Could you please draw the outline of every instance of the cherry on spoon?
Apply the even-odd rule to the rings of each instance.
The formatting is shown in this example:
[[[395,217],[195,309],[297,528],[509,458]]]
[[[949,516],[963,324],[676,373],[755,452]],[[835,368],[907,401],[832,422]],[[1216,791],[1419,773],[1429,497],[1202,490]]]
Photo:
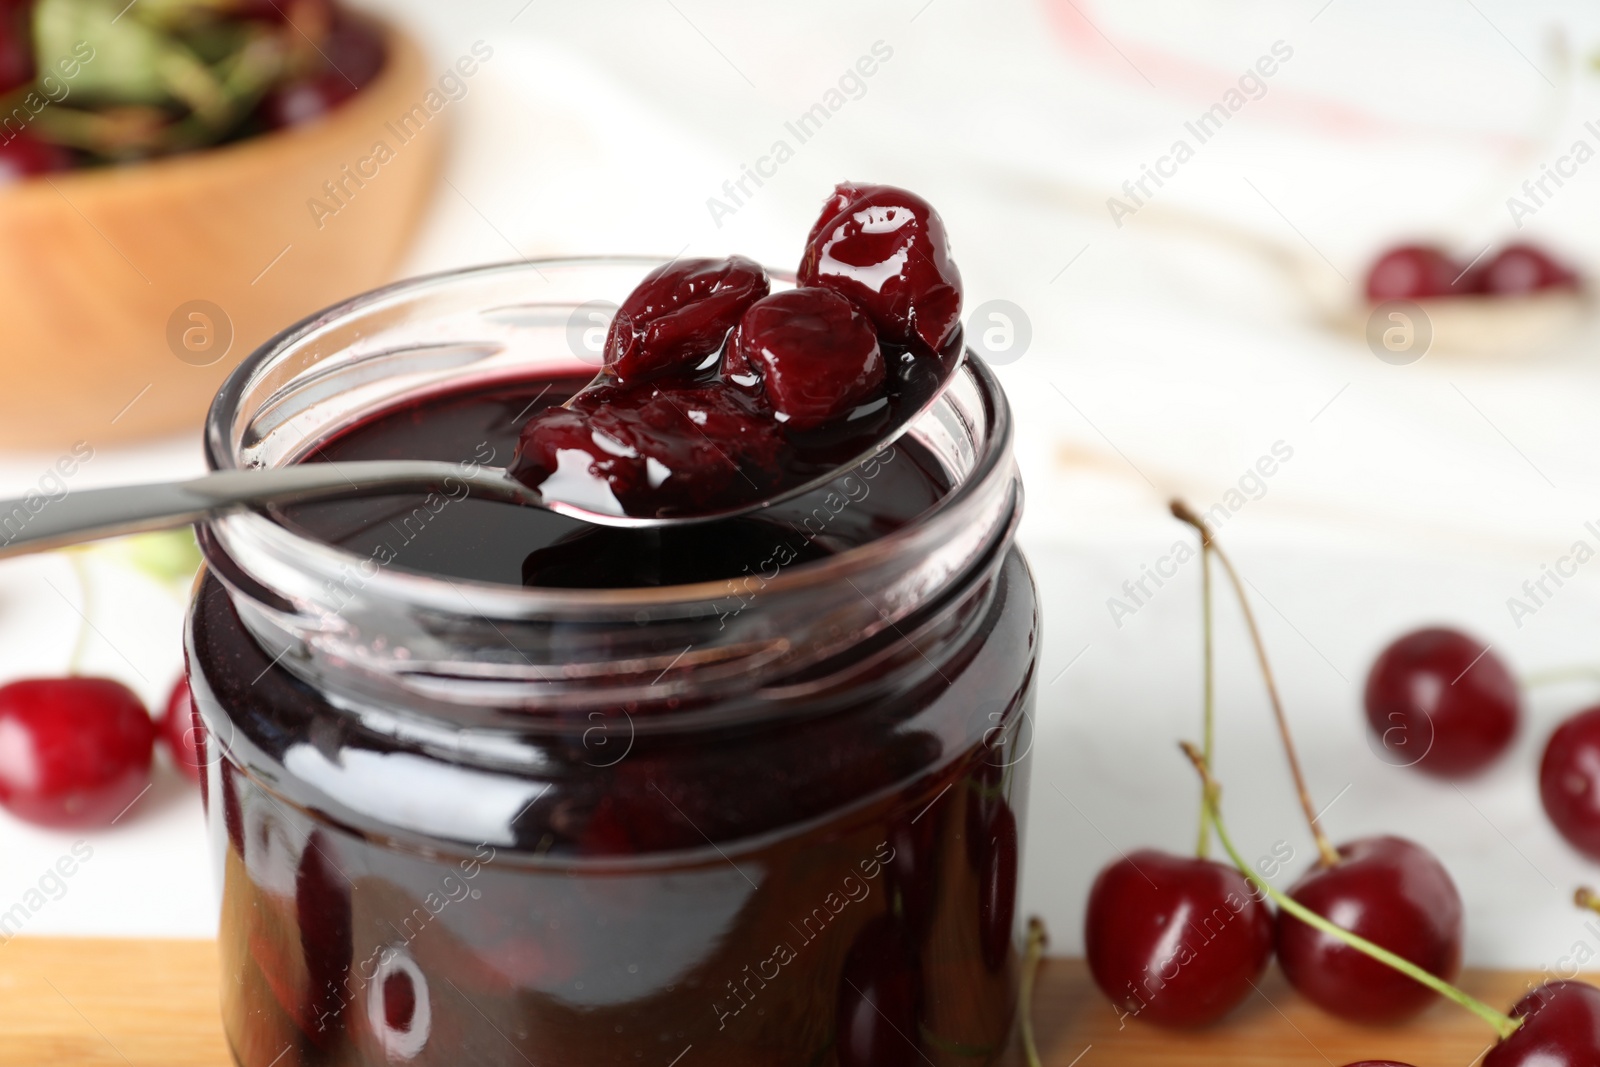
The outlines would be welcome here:
[[[595,380],[561,406],[536,413],[523,427],[509,473],[547,496],[594,512],[663,518],[724,512],[839,470],[843,460],[885,443],[885,436],[942,389],[961,358],[960,285],[939,215],[927,201],[905,189],[845,183],[836,188],[811,234],[794,289],[774,293],[768,272],[748,258],[674,260],[648,273],[616,311],[605,341],[603,365]]]

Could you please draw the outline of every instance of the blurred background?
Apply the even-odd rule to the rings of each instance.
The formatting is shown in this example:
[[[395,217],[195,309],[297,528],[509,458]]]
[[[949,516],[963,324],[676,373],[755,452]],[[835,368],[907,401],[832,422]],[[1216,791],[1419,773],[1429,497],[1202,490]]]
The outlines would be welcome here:
[[[1118,851],[1191,842],[1198,800],[1175,742],[1200,729],[1199,568],[1161,564],[1189,534],[1165,510],[1173,495],[1222,513],[1222,539],[1249,580],[1315,795],[1336,840],[1389,831],[1426,843],[1450,866],[1466,901],[1469,963],[1545,968],[1586,936],[1570,892],[1600,874],[1552,830],[1537,801],[1537,757],[1558,721],[1600,698],[1600,682],[1538,689],[1513,752],[1482,777],[1452,786],[1398,766],[1369,740],[1360,691],[1376,651],[1406,628],[1441,621],[1475,632],[1519,673],[1600,663],[1600,562],[1522,613],[1509,603],[1580,539],[1600,548],[1600,329],[1586,291],[1600,271],[1600,90],[1600,11],[1584,5],[1485,0],[1108,3],[1085,0],[896,0],[787,6],[684,0],[558,4],[542,0],[390,0],[362,5],[415,45],[405,85],[381,78],[341,110],[287,131],[282,152],[202,149],[232,156],[191,179],[166,162],[16,181],[0,194],[0,288],[25,326],[0,331],[0,493],[21,496],[84,441],[73,488],[199,472],[203,402],[238,358],[301,315],[384,280],[469,264],[572,253],[743,254],[789,267],[820,204],[837,180],[885,181],[918,190],[943,213],[967,287],[967,334],[996,367],[1016,408],[1028,510],[1021,536],[1045,597],[1046,625],[1024,872],[1024,909],[1047,917],[1058,952],[1078,953],[1088,880]],[[157,708],[180,673],[185,561],[162,545],[111,546],[72,560],[56,555],[0,563],[0,680],[67,671],[83,615],[92,620],[78,666],[123,680]],[[0,816],[0,911],[22,896],[75,838],[91,842],[93,858],[25,933],[210,937],[215,907],[193,787],[164,765],[153,788],[112,828],[62,835]],[[1237,609],[1224,600],[1219,623],[1220,770],[1240,847],[1263,856],[1287,841],[1299,872],[1313,861]],[[1383,251],[1414,240],[1435,244],[1466,268],[1529,241],[1578,272],[1579,290],[1376,316],[1364,285]],[[416,131],[391,126],[435,89],[444,101]]]

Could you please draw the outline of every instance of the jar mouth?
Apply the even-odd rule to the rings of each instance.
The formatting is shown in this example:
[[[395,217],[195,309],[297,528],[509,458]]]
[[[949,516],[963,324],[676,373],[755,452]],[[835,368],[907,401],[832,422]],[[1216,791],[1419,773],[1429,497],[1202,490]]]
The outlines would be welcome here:
[[[205,458],[213,470],[287,465],[344,426],[408,400],[540,376],[593,374],[599,367],[571,343],[574,316],[588,306],[613,309],[645,272],[667,261],[658,257],[555,257],[489,265],[404,280],[333,305],[280,332],[236,366],[214,400],[205,425]],[[370,646],[378,635],[416,637],[431,624],[389,626],[420,617],[540,625],[582,622],[599,626],[704,620],[705,606],[727,598],[729,581],[630,588],[558,589],[439,577],[389,566],[363,575],[357,603],[331,607],[320,593],[329,579],[371,567],[365,556],[290,528],[259,508],[232,513],[206,524],[201,539],[209,563],[240,606],[244,621],[273,654],[295,651],[314,661],[318,651],[414,683],[427,675],[516,686],[547,674],[535,659],[521,665],[492,655],[476,661],[437,647],[437,632],[430,635],[428,654],[394,657]],[[944,398],[914,423],[905,436],[931,450],[947,468],[951,486],[909,524],[819,560],[792,564],[763,580],[759,596],[768,604],[795,600],[820,587],[854,587],[888,625],[981,553],[975,542],[1010,536],[1020,509],[1009,406],[990,368],[970,350]],[[806,633],[743,626],[737,640],[690,642],[679,665],[700,669],[792,659]],[[616,678],[616,655],[590,663],[594,673]],[[564,663],[563,677],[580,684],[585,665]],[[488,693],[489,703],[522,703],[525,697]],[[643,655],[637,667],[659,669],[655,655]],[[922,574],[930,554],[944,563]],[[894,580],[896,569],[909,571],[912,581]]]

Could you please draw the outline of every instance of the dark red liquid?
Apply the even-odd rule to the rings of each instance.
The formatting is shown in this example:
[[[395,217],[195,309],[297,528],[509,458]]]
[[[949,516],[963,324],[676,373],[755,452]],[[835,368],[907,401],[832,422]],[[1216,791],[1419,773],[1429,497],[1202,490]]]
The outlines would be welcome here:
[[[879,537],[906,524],[934,503],[948,485],[941,471],[913,445],[903,445],[878,481],[868,507],[847,509],[829,522],[825,536],[811,539],[798,529],[826,494],[822,491],[772,510],[764,517],[657,531],[632,531],[598,527],[541,510],[468,497],[430,514],[416,495],[304,504],[284,510],[288,522],[366,558],[387,545],[398,567],[451,578],[553,587],[620,588],[680,584],[737,577],[769,557],[779,543],[793,546],[801,563]],[[492,391],[435,398],[382,414],[322,445],[309,460],[430,459],[456,461],[487,453],[490,466],[508,463],[529,412],[558,403],[588,383],[587,379],[507,386]]]
[[[1009,1042],[1015,1017],[1017,838],[1025,793],[1037,605],[1025,563],[1012,548],[936,603],[806,676],[824,680],[871,656],[873,667],[795,698],[739,697],[765,713],[737,728],[631,736],[626,756],[610,763],[579,735],[530,716],[528,738],[546,753],[536,772],[460,766],[442,746],[375,731],[279,664],[250,638],[219,581],[206,577],[192,614],[189,647],[195,705],[232,753],[208,775],[214,835],[224,855],[224,1020],[242,1065],[553,1064],[825,1065],[992,1062]],[[393,497],[295,507],[286,520],[363,555],[386,542],[398,567],[445,577],[565,587],[655,585],[734,576],[784,542],[820,558],[911,522],[946,489],[931,456],[902,445],[870,498],[812,541],[800,535],[807,504],[762,518],[656,534],[598,531],[541,511],[467,499],[420,518],[417,499]],[[469,458],[485,442],[503,463],[540,382],[484,394],[437,397],[375,418],[325,444],[318,458]],[[458,779],[461,803],[508,784],[526,786],[530,802],[493,836],[443,822],[429,837],[385,824],[382,806],[312,788],[293,769],[310,761],[346,769],[386,760],[400,778],[421,764],[432,781]],[[631,715],[662,712],[646,702],[627,705]]]

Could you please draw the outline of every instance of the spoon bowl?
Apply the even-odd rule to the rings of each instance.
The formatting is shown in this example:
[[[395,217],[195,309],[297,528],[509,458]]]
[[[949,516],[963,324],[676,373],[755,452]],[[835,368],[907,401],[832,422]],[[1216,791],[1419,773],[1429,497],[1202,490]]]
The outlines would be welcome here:
[[[767,496],[713,512],[665,516],[638,516],[598,510],[546,495],[519,482],[504,468],[468,462],[389,460],[299,463],[283,467],[225,470],[192,479],[74,491],[55,498],[31,496],[0,501],[0,558],[49,550],[98,539],[191,525],[237,509],[390,493],[397,491],[451,490],[463,485],[470,495],[543,509],[595,525],[636,529],[695,525],[731,519],[763,511],[819,489],[888,448],[937,401],[962,366],[966,351],[960,348],[953,357],[939,362],[939,370],[910,376],[892,406],[892,422],[865,448],[841,464]]]

